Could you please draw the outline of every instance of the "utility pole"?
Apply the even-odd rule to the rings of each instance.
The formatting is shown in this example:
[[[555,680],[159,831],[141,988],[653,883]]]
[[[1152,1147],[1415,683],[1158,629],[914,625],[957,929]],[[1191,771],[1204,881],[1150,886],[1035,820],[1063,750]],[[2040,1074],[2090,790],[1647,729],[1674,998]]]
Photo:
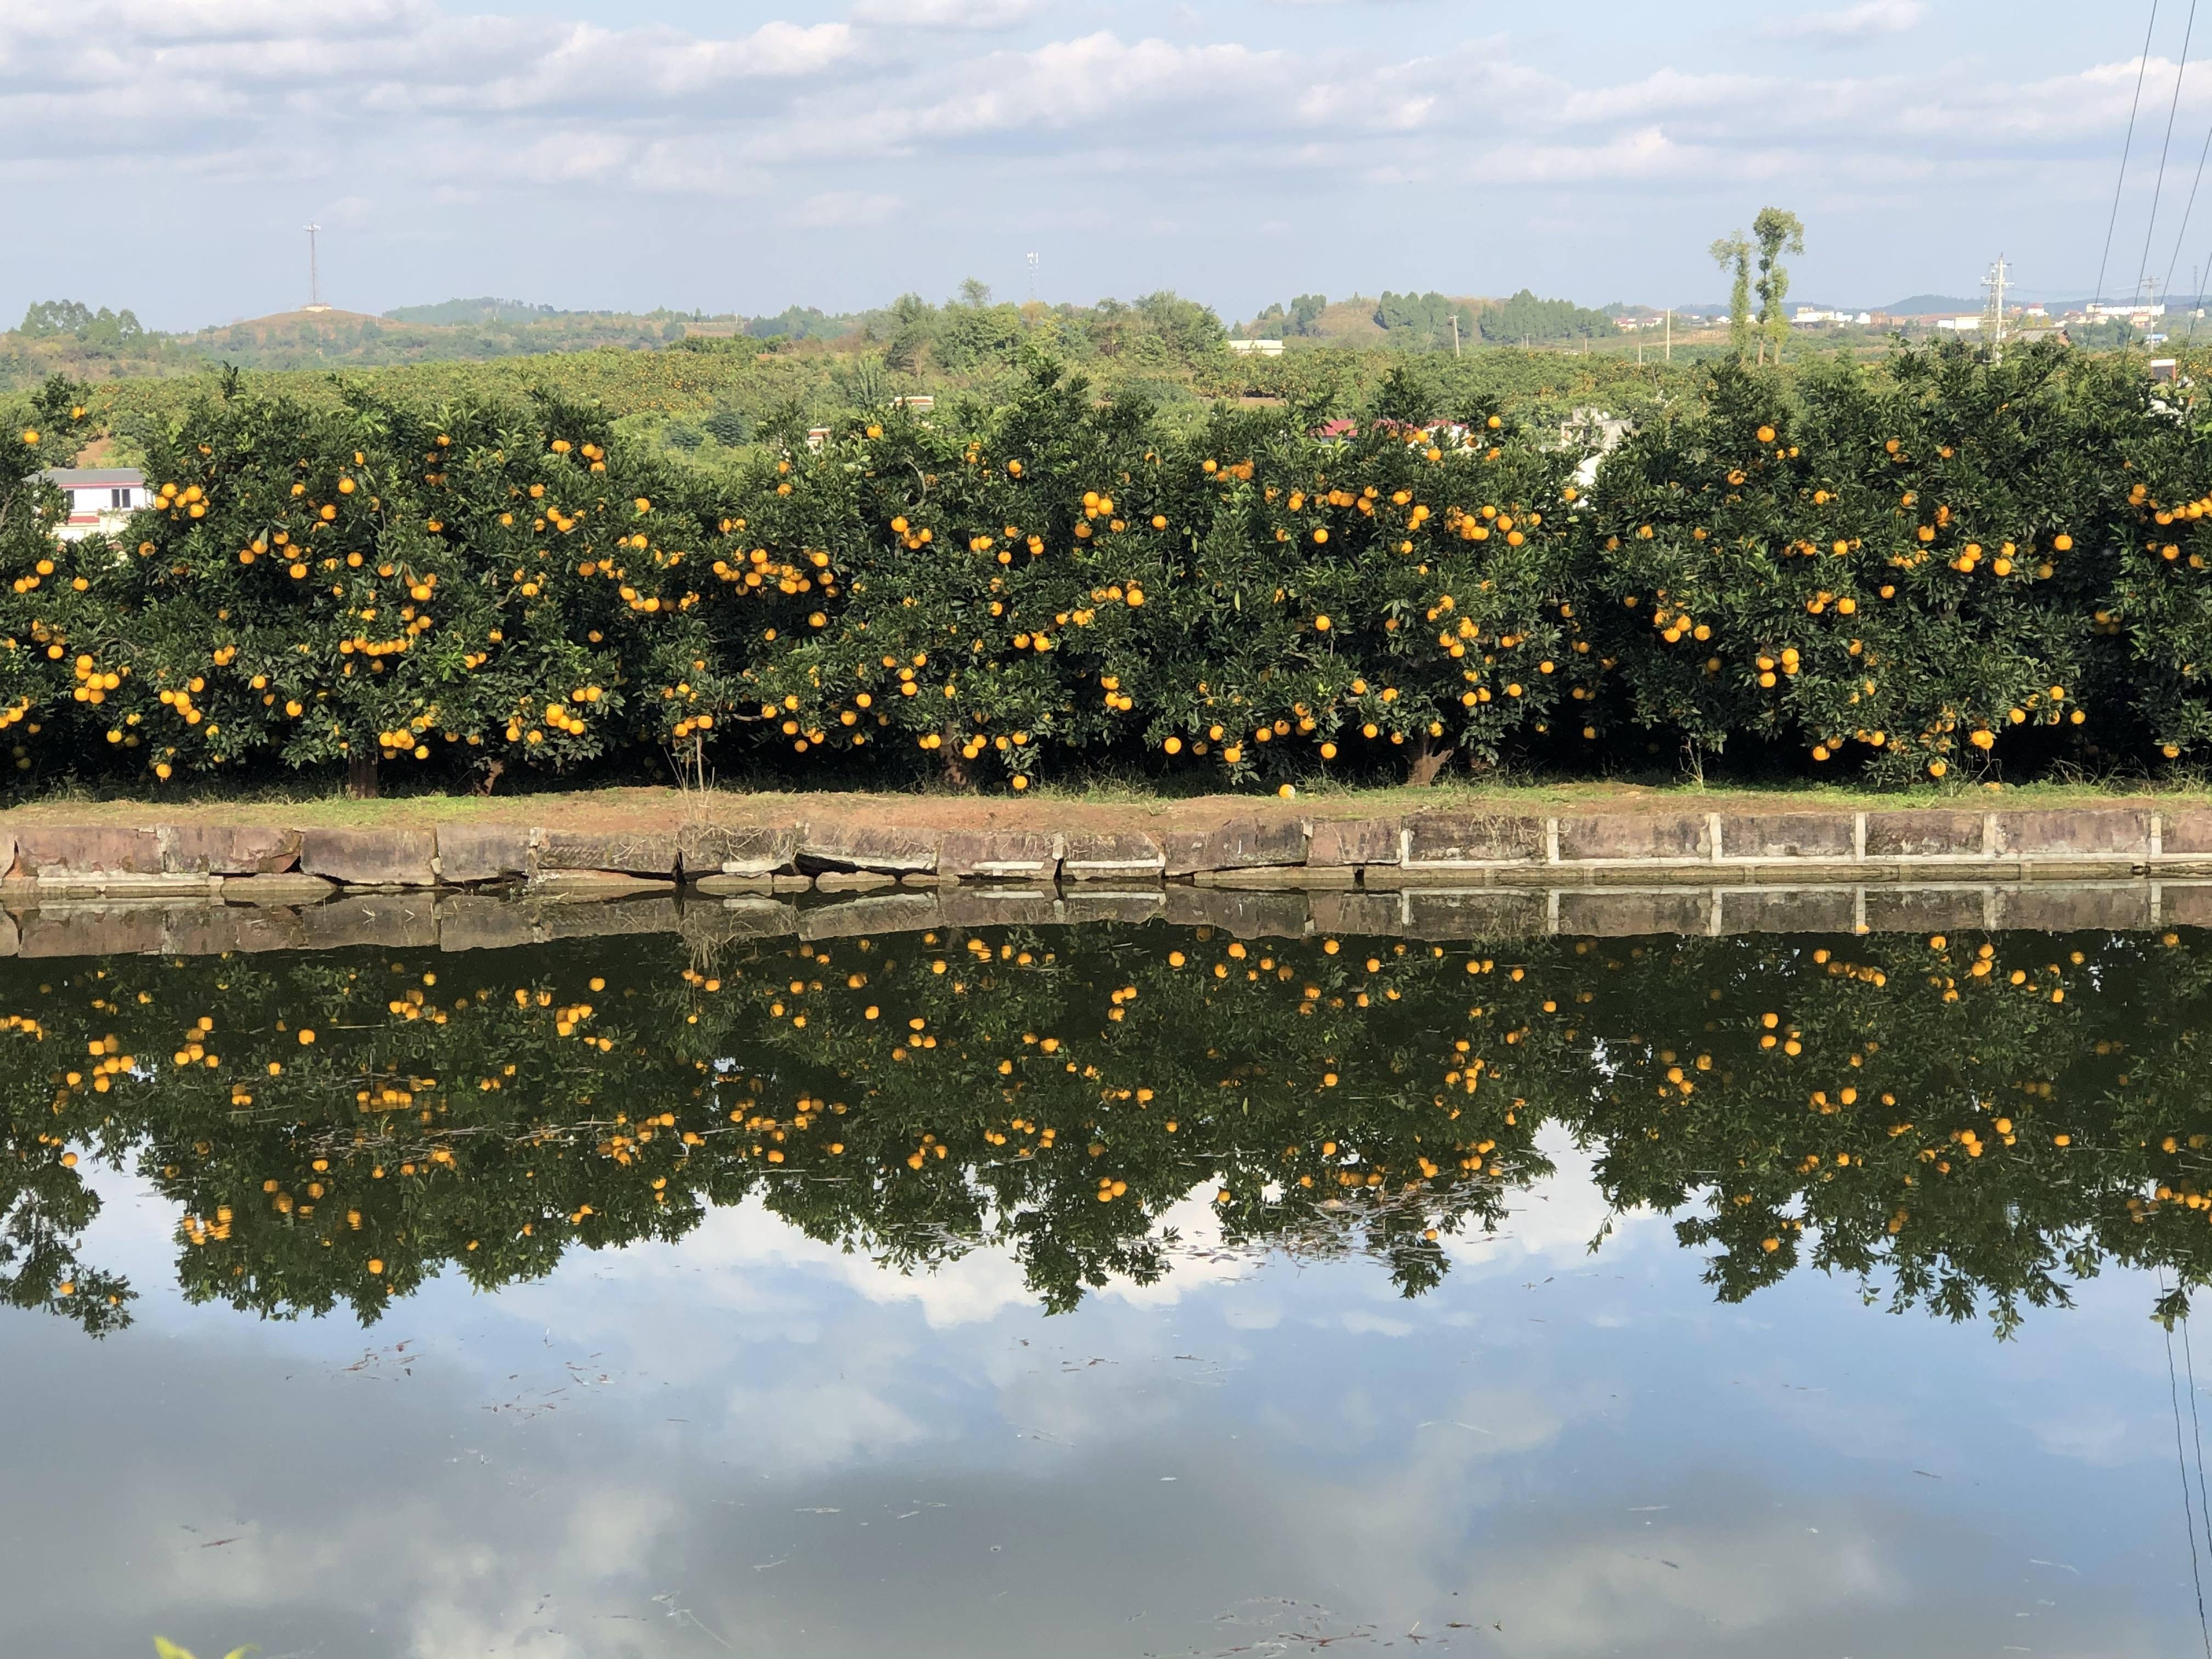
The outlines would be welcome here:
[[[1455,311],[1451,316],[1455,355],[1455,359],[1461,357],[1461,337],[1458,313]]]
[[[1992,362],[2001,362],[2004,319],[2004,296],[2008,277],[2008,265],[2001,253],[1983,280],[1986,296],[1983,327],[1984,337],[1988,344]]]
[[[1665,339],[1664,359],[1666,362],[1671,364],[1671,348],[1672,310],[1668,307],[1665,313]]]
[[[318,249],[317,240],[320,228],[319,223],[311,223],[304,228],[310,241],[310,262],[311,295],[308,310],[320,310]]]

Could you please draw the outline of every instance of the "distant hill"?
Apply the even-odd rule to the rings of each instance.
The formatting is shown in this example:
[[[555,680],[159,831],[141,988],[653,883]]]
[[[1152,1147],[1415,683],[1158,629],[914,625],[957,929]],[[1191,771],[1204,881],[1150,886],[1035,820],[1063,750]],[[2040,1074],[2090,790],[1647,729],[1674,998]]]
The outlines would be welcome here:
[[[504,322],[532,322],[564,314],[553,307],[489,297],[453,299],[440,303],[396,307],[381,313],[386,319],[402,322],[443,326]]]
[[[1982,307],[1978,300],[1930,294],[1922,294],[1911,296],[1881,308],[1892,316],[1917,316],[1934,314],[1955,314],[1976,312]]]

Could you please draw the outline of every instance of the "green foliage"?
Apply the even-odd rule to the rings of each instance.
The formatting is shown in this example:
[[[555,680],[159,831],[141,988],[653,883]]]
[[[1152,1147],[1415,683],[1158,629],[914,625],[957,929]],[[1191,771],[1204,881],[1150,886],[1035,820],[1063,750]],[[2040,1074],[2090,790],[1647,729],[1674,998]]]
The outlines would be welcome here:
[[[113,347],[138,340],[146,332],[133,313],[126,308],[118,314],[103,307],[96,313],[78,301],[58,301],[32,303],[17,331],[30,339],[49,339],[65,335],[96,345]]]
[[[700,422],[701,428],[718,443],[732,447],[745,442],[750,434],[751,422],[742,410],[726,407],[717,410]]]
[[[1418,350],[1450,349],[1455,340],[1472,346],[1481,337],[1474,308],[1434,292],[1399,295],[1386,290],[1376,305],[1375,321],[1390,337],[1391,343]],[[1516,313],[1517,322],[1537,322],[1536,313]],[[1552,334],[1507,337],[1518,339],[1558,337]],[[1520,307],[1523,296],[1516,295],[1506,307]],[[1537,306],[1565,303],[1536,301]]]
[[[1753,320],[1751,306],[1752,278],[1750,274],[1753,246],[1740,229],[1714,241],[1709,248],[1709,255],[1721,269],[1731,275],[1729,319],[1731,348],[1739,356],[1746,353],[1752,345]]]
[[[1512,344],[1612,337],[1617,331],[1611,319],[1603,313],[1582,307],[1565,300],[1540,300],[1525,288],[1504,301],[1483,308],[1478,319],[1482,339],[1494,343]]]
[[[1753,221],[1753,232],[1758,244],[1759,278],[1754,286],[1760,301],[1758,320],[1763,336],[1763,348],[1771,347],[1778,363],[1790,326],[1785,303],[1790,284],[1788,269],[1780,262],[1783,253],[1802,254],[1805,249],[1803,225],[1794,213],[1770,207],[1762,209]]]
[[[1325,295],[1314,294],[1297,295],[1287,309],[1279,302],[1273,302],[1240,331],[1245,337],[1302,337],[1318,334],[1317,320],[1329,303]]]

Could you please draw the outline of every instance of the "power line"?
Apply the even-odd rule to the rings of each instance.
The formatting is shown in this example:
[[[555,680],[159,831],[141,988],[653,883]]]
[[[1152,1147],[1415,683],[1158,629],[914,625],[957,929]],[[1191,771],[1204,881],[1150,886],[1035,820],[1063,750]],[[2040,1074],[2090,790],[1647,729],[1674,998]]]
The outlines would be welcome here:
[[[2196,1466],[2200,1514],[2208,1541],[2212,1541],[2212,1493],[2208,1495],[2202,1431],[2197,1406],[2197,1390],[2193,1368],[2193,1351],[2191,1344],[2188,1317],[2185,1315],[2181,1322],[2185,1372],[2191,1407],[2191,1422],[2196,1452]],[[2212,1636],[2207,1636],[2208,1645],[2212,1645]]]
[[[2096,288],[2095,301],[2102,302],[2103,285],[2132,142],[2132,131],[2136,120],[2144,76],[2147,70],[2149,46],[2156,20],[2158,0],[2152,0],[2149,23],[2139,65],[2137,86],[2131,103],[2130,112],[2107,231]]]
[[[2180,228],[2177,234],[2173,253],[2170,260],[2164,286],[2170,295],[2172,290],[2172,275],[2178,264],[2179,254],[2185,240],[2186,229],[2208,157],[2212,157],[2212,125],[2208,125],[2207,137],[2197,166]],[[2198,304],[2202,303],[2202,287],[2198,290]]]
[[[2185,28],[2185,36],[2177,65],[2176,80],[2154,183],[2154,194],[2136,285],[2140,291],[2148,270],[2148,262],[2162,185],[2163,174],[2186,67],[2188,49],[2192,34],[2197,0],[2192,0]]]
[[[2189,1470],[2182,1440],[2178,1381],[2174,1362],[2172,1335],[2173,1310],[2165,1291],[2165,1276],[2162,1268],[2159,1276],[2161,1294],[2160,1300],[2169,1379],[2169,1391],[2174,1425],[2177,1461],[2184,1501],[2185,1525],[2188,1536],[2197,1613],[2207,1659],[2212,1659],[2212,1625],[2208,1625],[2197,1540],[2197,1518],[2191,1504]],[[2192,1365],[2191,1407],[2195,1408]]]

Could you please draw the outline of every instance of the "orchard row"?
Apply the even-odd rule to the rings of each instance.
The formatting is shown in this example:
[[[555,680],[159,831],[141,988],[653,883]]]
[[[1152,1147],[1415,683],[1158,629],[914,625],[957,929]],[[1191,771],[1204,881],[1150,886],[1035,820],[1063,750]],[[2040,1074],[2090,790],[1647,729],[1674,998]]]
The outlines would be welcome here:
[[[1277,787],[1333,769],[1428,780],[1451,763],[1590,767],[1688,752],[1891,783],[2027,770],[2083,754],[2172,763],[2212,743],[2212,574],[2206,568],[2212,446],[2125,362],[2038,349],[1996,366],[1954,348],[1784,384],[1735,366],[1598,464],[1494,405],[1434,421],[1315,428],[1278,409],[1223,409],[1190,427],[1042,368],[1004,406],[857,413],[814,447],[767,454],[734,483],[627,450],[602,409],[425,406],[362,397],[328,409],[225,388],[156,446],[154,504],[118,536],[55,542],[58,497],[33,480],[94,436],[79,389],[50,385],[33,424],[0,441],[0,732],[21,773],[122,771],[151,781],[347,764],[360,784],[379,766],[482,787],[511,769],[564,774],[658,766],[663,750],[828,783],[878,760],[1016,790],[1079,765],[1208,769],[1226,787]]]

